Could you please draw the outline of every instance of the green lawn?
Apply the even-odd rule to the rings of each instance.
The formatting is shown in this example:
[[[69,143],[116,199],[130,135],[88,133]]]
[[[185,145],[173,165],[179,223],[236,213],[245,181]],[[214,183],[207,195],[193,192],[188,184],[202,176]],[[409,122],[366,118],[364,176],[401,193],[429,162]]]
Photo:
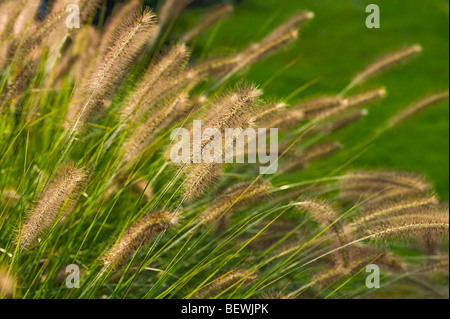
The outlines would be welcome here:
[[[291,100],[291,104],[313,95],[338,93],[347,85],[351,78],[368,64],[385,53],[409,44],[421,44],[424,49],[422,55],[401,66],[374,78],[364,85],[351,92],[385,86],[388,91],[388,97],[380,103],[374,105],[365,119],[333,136],[343,143],[346,149],[328,162],[336,167],[336,159],[344,163],[356,155],[348,150],[365,140],[377,126],[400,109],[428,94],[436,91],[448,89],[449,81],[449,6],[446,0],[417,1],[413,0],[374,0],[368,1],[350,0],[247,0],[237,6],[233,15],[217,28],[201,36],[194,44],[194,59],[206,54],[224,55],[229,51],[228,47],[241,48],[250,42],[255,42],[291,15],[303,9],[312,10],[317,17],[302,29],[300,40],[287,50],[252,67],[247,76],[249,80],[261,85],[295,59],[296,63],[281,74],[264,89],[266,97],[285,97],[312,80],[319,81]],[[449,178],[449,103],[441,103],[386,133],[374,142],[369,149],[345,168],[371,168],[398,169],[423,173],[433,182],[442,198],[448,200]],[[365,8],[368,3],[377,3],[381,10],[381,29],[367,29],[365,22],[367,15]],[[204,9],[190,9],[188,14],[183,15],[175,27],[176,34],[195,23],[195,18],[204,13]],[[323,173],[328,161],[317,164],[317,173]],[[316,174],[313,168],[308,174]],[[305,175],[292,177],[298,179]]]
[[[436,215],[446,208],[424,205],[417,206],[422,214],[405,212],[406,222],[394,216],[378,216],[381,224],[357,222],[365,208],[338,196],[338,178],[325,179],[353,169],[391,169],[423,173],[434,184],[442,199],[449,199],[449,104],[443,103],[428,109],[375,139],[371,139],[386,120],[411,103],[429,94],[448,89],[449,79],[448,0],[385,0],[242,0],[230,18],[194,40],[191,66],[203,58],[227,55],[261,39],[290,16],[304,9],[315,12],[315,18],[302,28],[300,40],[287,49],[239,74],[222,85],[225,89],[244,78],[262,86],[265,100],[280,98],[292,105],[314,96],[338,94],[359,71],[384,54],[408,45],[422,44],[423,54],[353,89],[349,95],[384,86],[388,92],[387,98],[370,106],[369,115],[360,122],[323,139],[340,141],[345,147],[341,152],[296,173],[264,176],[269,186],[259,184],[256,170],[245,165],[229,171],[215,185],[215,165],[203,166],[171,165],[167,159],[171,117],[163,106],[169,106],[173,96],[187,89],[187,83],[174,81],[172,75],[183,69],[182,62],[158,69],[168,71],[154,81],[140,82],[139,73],[155,55],[149,54],[133,60],[134,42],[149,25],[140,21],[131,29],[120,27],[122,37],[107,50],[101,50],[92,83],[82,76],[74,92],[71,76],[61,75],[62,84],[58,82],[57,64],[47,70],[46,51],[33,67],[13,63],[1,73],[3,85],[13,97],[4,113],[0,105],[0,262],[0,280],[12,274],[18,276],[13,298],[181,298],[194,296],[234,270],[244,270],[243,281],[225,285],[210,296],[220,298],[260,298],[273,291],[281,295],[310,290],[302,297],[363,298],[408,298],[414,295],[448,297],[447,278],[438,277],[431,266],[448,252],[448,216]],[[383,278],[388,288],[375,293],[366,289],[364,272],[355,269],[381,258],[384,252],[395,252],[408,267],[386,268]],[[207,10],[199,6],[187,9],[167,32],[158,49],[178,40]],[[157,101],[145,107],[150,126],[140,125],[140,116],[119,124],[130,97],[137,101]],[[67,265],[74,263],[82,269],[81,289],[68,290],[61,276]],[[374,2],[381,6],[381,29],[371,30],[366,27],[366,4]],[[240,105],[220,113],[223,104],[216,103],[209,109],[233,120],[252,99],[241,97]],[[76,124],[66,123],[71,130],[62,128],[66,108],[79,105],[82,110]],[[31,49],[41,36],[39,32],[15,55],[32,60],[37,51]],[[211,102],[222,90],[207,90],[214,82],[201,84],[192,95],[206,88],[205,94]],[[75,61],[79,54],[69,45],[60,62]],[[248,203],[245,195],[261,185],[266,197],[253,196]],[[322,288],[319,275],[327,273],[338,277]],[[105,109],[104,115],[90,117],[91,104]],[[138,61],[120,86],[121,74],[134,61]],[[236,193],[227,190],[241,181],[248,184]],[[206,192],[201,197],[188,201],[197,188]],[[216,215],[218,224],[205,222],[205,217]],[[303,190],[296,181],[306,181],[310,194]],[[33,80],[15,75],[30,71]],[[160,83],[174,90],[151,89]],[[84,65],[68,64],[73,73]],[[14,91],[19,81],[25,81],[24,89]],[[357,246],[354,256],[346,254],[351,246]],[[414,245],[409,242],[409,235],[420,238]],[[62,165],[74,161],[79,170]],[[104,257],[115,250],[120,258]],[[426,273],[432,269],[428,292]],[[444,283],[445,288],[431,286],[431,282]],[[30,245],[21,246],[22,238],[29,239]],[[257,274],[252,285],[243,283]],[[78,89],[87,84],[86,94]],[[96,59],[96,55],[78,58]]]

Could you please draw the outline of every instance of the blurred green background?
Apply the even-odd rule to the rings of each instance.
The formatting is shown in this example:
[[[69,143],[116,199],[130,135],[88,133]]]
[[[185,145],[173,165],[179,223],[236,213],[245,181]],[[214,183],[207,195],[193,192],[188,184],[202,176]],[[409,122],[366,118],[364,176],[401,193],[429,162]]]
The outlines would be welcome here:
[[[332,158],[316,164],[306,173],[301,173],[292,179],[314,177],[353,159],[346,169],[363,168],[396,169],[423,173],[435,186],[443,200],[449,199],[449,106],[446,102],[430,108],[388,132],[371,144],[371,148],[356,158],[348,150],[367,139],[381,123],[404,107],[426,95],[441,90],[447,90],[449,85],[449,4],[447,0],[377,0],[364,1],[358,0],[244,0],[238,2],[232,16],[215,28],[200,36],[194,43],[194,59],[209,55],[223,55],[230,51],[230,47],[237,50],[261,39],[264,35],[295,13],[305,9],[313,11],[316,17],[301,30],[300,40],[286,50],[252,67],[246,76],[250,80],[261,85],[295,59],[295,64],[285,70],[264,89],[266,97],[286,97],[303,85],[313,80],[317,82],[290,101],[293,104],[312,95],[338,93],[348,84],[352,77],[375,59],[389,52],[410,44],[421,44],[425,50],[420,56],[377,77],[350,92],[357,93],[362,90],[385,86],[388,91],[388,98],[371,106],[368,117],[332,136],[344,144],[345,150]],[[174,26],[174,35],[180,35],[193,25],[206,11],[205,7],[194,5],[189,7]],[[365,24],[366,16],[365,7],[372,2],[378,4],[381,12],[381,29],[368,29]],[[223,1],[205,1],[209,3]]]

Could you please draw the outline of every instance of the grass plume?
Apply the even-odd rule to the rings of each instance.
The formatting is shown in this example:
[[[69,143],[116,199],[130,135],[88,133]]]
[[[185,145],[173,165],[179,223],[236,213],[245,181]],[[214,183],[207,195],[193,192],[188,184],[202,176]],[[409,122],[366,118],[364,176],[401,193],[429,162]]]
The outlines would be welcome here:
[[[394,126],[425,109],[426,108],[433,105],[449,99],[449,90],[444,92],[439,92],[426,97],[418,101],[413,104],[402,110],[389,121],[388,125],[390,127]]]
[[[150,240],[155,238],[159,234],[169,229],[177,222],[177,218],[173,214],[166,212],[156,212],[147,215],[139,220],[127,229],[121,237],[101,258],[103,265],[114,268],[119,267],[125,262],[143,246],[145,246]]]
[[[200,218],[201,224],[209,225],[215,222],[226,213],[225,219],[228,219],[232,213],[240,208],[257,202],[269,196],[269,192],[271,188],[270,183],[265,182],[254,185],[246,183],[238,185],[227,191],[225,195],[221,197],[218,201],[209,208],[204,211]]]
[[[448,207],[445,180],[445,139],[414,134],[399,138],[401,147],[388,158],[400,169],[402,154],[410,154],[406,168],[427,172],[426,176],[410,172],[391,171],[373,142],[383,147],[395,134],[383,139],[382,134],[432,105],[448,100],[448,91],[436,91],[391,117],[392,104],[399,105],[415,92],[446,85],[444,72],[431,73],[446,66],[442,35],[431,34],[437,25],[423,23],[417,37],[423,40],[425,53],[419,67],[405,67],[405,76],[392,72],[385,86],[350,90],[416,55],[421,49],[417,46],[402,49],[370,64],[340,93],[342,81],[351,76],[349,63],[364,64],[368,41],[350,41],[344,38],[359,19],[357,9],[346,1],[332,7],[319,26],[312,20],[314,13],[302,9],[296,1],[254,1],[204,8],[206,1],[172,0],[149,2],[159,18],[137,0],[110,7],[111,1],[57,0],[40,5],[40,1],[2,0],[0,4],[0,287],[0,296],[31,299],[46,298],[209,298],[256,299],[270,295],[283,298],[376,298],[390,296],[409,297],[448,296]],[[258,136],[244,129],[278,128],[278,159],[272,158],[273,145],[265,146],[266,156],[249,142]],[[383,278],[390,278],[380,289],[366,290],[360,275],[368,264],[382,265]],[[64,289],[65,269],[72,263],[83,269],[79,289]],[[380,48],[398,45],[410,31],[405,26],[415,19],[408,19],[397,25],[399,31],[376,44]],[[66,28],[67,4],[77,4],[81,10],[80,30]],[[279,167],[275,174],[262,176],[261,167],[266,158]],[[294,52],[286,52],[305,24],[303,42]],[[192,139],[171,140],[180,126]],[[332,27],[333,40],[325,23],[332,19],[347,17]],[[183,162],[179,163],[168,155],[180,150],[183,145]],[[348,127],[369,114],[366,108],[378,106],[360,126]],[[440,142],[437,150],[432,142],[425,151],[417,146],[434,139]],[[233,12],[237,19],[212,27]],[[444,130],[448,123],[442,119],[433,128]],[[288,9],[293,15],[284,22],[279,21]],[[202,133],[194,131],[197,120],[201,120]],[[405,79],[415,76],[414,84],[405,85]],[[197,140],[208,128],[216,131]],[[438,13],[430,10],[426,17],[439,17]],[[227,159],[231,146],[238,153]],[[391,4],[393,8],[404,10],[404,5]],[[440,183],[435,190],[428,180]],[[262,63],[265,59],[278,53],[278,57]],[[385,15],[386,25],[394,20]],[[434,75],[431,84],[427,72]]]
[[[71,131],[74,132],[93,115],[94,110],[102,109],[104,101],[110,98],[111,94],[119,84],[131,66],[134,58],[143,50],[150,40],[154,31],[155,17],[153,13],[147,9],[139,10],[130,14],[121,26],[115,35],[116,43],[107,50],[94,70],[85,92],[74,95],[74,108],[70,109],[66,116],[66,120],[73,123]],[[82,102],[76,102],[79,98]]]
[[[414,45],[412,46],[406,47],[388,54],[372,63],[361,72],[354,77],[351,83],[347,88],[347,90],[362,83],[366,81],[372,77],[392,67],[402,63],[422,52],[422,47],[419,45]]]
[[[201,20],[191,29],[183,35],[182,40],[183,42],[188,43],[192,41],[196,37],[203,32],[207,30],[216,24],[223,20],[231,14],[234,8],[232,4],[227,3],[217,5],[209,10]]]
[[[21,251],[32,247],[41,235],[54,224],[59,216],[65,212],[61,211],[64,206],[67,211],[70,206],[79,196],[84,187],[88,177],[88,172],[83,168],[78,168],[71,163],[67,163],[61,168],[55,177],[42,192],[33,208],[28,212],[19,232],[16,239]]]

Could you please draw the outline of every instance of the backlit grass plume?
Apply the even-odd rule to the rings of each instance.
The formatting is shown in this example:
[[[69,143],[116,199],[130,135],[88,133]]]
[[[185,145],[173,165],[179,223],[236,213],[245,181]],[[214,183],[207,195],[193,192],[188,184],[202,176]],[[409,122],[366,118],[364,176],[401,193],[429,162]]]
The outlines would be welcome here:
[[[395,217],[388,219],[385,223],[381,222],[378,224],[368,227],[364,227],[368,238],[380,239],[399,238],[407,238],[411,237],[415,238],[438,239],[448,236],[449,228],[449,220],[448,211],[446,212],[434,212],[422,215],[415,215],[415,214],[399,217]]]
[[[422,47],[419,45],[413,45],[415,46],[406,47],[397,51],[388,54],[372,63],[365,69],[361,72],[355,76],[351,83],[346,89],[347,90],[355,86],[360,84],[379,73],[384,71],[392,67],[404,62],[414,56],[422,52]]]
[[[365,210],[361,218],[354,222],[354,224],[361,225],[365,225],[373,221],[386,219],[391,217],[398,216],[407,215],[412,213],[419,214],[426,214],[434,209],[437,210],[437,206],[439,202],[435,196],[427,196],[429,197],[410,198],[383,203],[382,205],[374,205],[374,207],[365,209]]]
[[[5,267],[1,266],[0,267],[0,299],[10,298],[13,294],[15,280],[13,275]]]
[[[301,152],[287,156],[286,162],[281,169],[285,172],[291,172],[300,170],[305,168],[313,162],[320,159],[328,156],[342,149],[342,145],[337,142],[328,142],[326,143],[320,144],[309,148]]]
[[[129,121],[131,116],[139,121],[139,115],[148,113],[154,105],[163,98],[164,98],[167,88],[171,83],[172,78],[178,76],[183,69],[189,57],[189,49],[183,44],[179,44],[174,46],[165,54],[156,60],[146,71],[136,86],[135,90],[131,94],[123,108],[122,117],[124,121]]]
[[[412,18],[396,24],[396,32],[365,29],[359,7],[345,2],[314,13],[300,6],[299,1],[222,1],[209,7],[210,1],[173,0],[151,1],[97,1],[85,0],[25,1],[2,0],[0,9],[0,298],[89,298],[184,299],[194,298],[257,299],[269,296],[286,299],[317,298],[448,298],[448,187],[446,179],[447,135],[438,135],[447,125],[448,92],[442,51],[447,41],[434,31],[433,23],[421,23],[420,34],[407,29]],[[380,289],[366,289],[366,266],[376,264],[382,273]],[[81,269],[79,290],[66,288],[66,265],[76,265]],[[422,45],[408,45],[377,60],[379,53],[393,50],[406,42],[403,36],[423,42],[423,54],[416,64],[406,64],[422,51]],[[80,28],[69,28],[67,23],[67,4],[79,6]],[[435,105],[436,122],[429,123],[420,114]],[[415,117],[407,135],[392,130]],[[442,11],[429,4],[427,16],[442,18]],[[399,140],[394,149],[384,148],[390,140]],[[391,6],[413,15],[403,4]],[[272,175],[261,169],[278,167]],[[357,74],[352,66],[367,66]]]
[[[203,115],[205,127],[217,129],[221,132],[225,132],[226,128],[246,128],[252,126],[253,111],[254,106],[262,92],[253,85],[247,85],[222,97],[217,103],[211,106],[207,113]],[[198,197],[212,184],[221,176],[222,166],[215,161],[211,163],[192,164],[185,168],[186,179],[184,185],[185,197],[191,200]],[[195,158],[201,158],[203,152],[208,143],[206,140],[197,151],[190,144],[189,146],[193,151],[190,162],[195,163]],[[230,141],[225,141],[222,145],[222,154],[213,154],[218,159],[225,154],[227,148],[234,144],[234,140]]]
[[[389,126],[394,126],[407,119],[408,118],[421,111],[427,107],[449,99],[449,92],[448,91],[444,92],[441,92],[433,94],[420,100],[406,108],[398,114],[392,118],[389,122]]]
[[[114,244],[101,258],[103,265],[110,267],[118,267],[124,263],[127,259],[137,252],[140,247],[143,246],[156,236],[169,229],[177,222],[177,216],[167,212],[155,212],[157,213],[152,213],[144,217],[128,228],[116,244]]]
[[[180,13],[181,9],[182,10],[194,0],[167,0],[169,1],[165,1],[161,7],[159,12],[160,22],[162,25],[166,25],[170,20]]]
[[[223,3],[225,4],[220,4],[211,9],[194,27],[184,34],[182,38],[183,42],[188,43],[205,31],[230,15],[233,10],[233,5],[227,3]]]
[[[387,171],[388,172],[382,171],[371,172],[361,171],[347,174],[341,180],[340,185],[341,195],[347,197],[355,199],[365,197],[371,201],[378,200],[381,196],[383,200],[387,200],[390,198],[396,198],[401,195],[420,194],[431,190],[432,188],[430,184],[426,182],[422,176],[416,174],[410,173]]]
[[[25,218],[16,238],[20,250],[28,249],[37,241],[40,236],[56,222],[58,217],[70,208],[70,207],[79,196],[84,187],[88,177],[87,169],[75,167],[73,163],[68,163],[59,170],[55,177],[45,188],[40,195],[33,208],[26,214]]]
[[[249,284],[257,279],[257,275],[251,272],[243,270],[235,270],[213,281],[203,288],[194,294],[193,299],[200,299],[210,297],[214,297],[214,295],[223,290],[228,288],[229,290],[234,285],[238,284],[242,285],[245,284]]]
[[[352,241],[351,234],[347,231],[345,226],[338,221],[339,215],[338,211],[330,205],[328,203],[313,199],[305,199],[298,203],[297,202],[297,207],[307,211],[315,221],[319,223],[324,228],[331,227],[335,239],[333,244],[336,248],[343,247]],[[335,265],[339,267],[346,265],[350,259],[349,253],[347,249],[341,249],[335,257]]]
[[[241,208],[251,204],[255,204],[269,196],[269,192],[271,188],[270,184],[266,182],[262,182],[262,183],[238,185],[227,191],[225,195],[220,197],[216,203],[205,211],[200,218],[202,224],[209,225],[215,222],[220,218],[229,219],[231,213]]]
[[[101,111],[105,100],[109,99],[111,95],[124,77],[131,66],[133,60],[145,47],[150,41],[152,36],[155,31],[155,21],[154,14],[149,10],[140,11],[139,10],[127,16],[121,26],[115,33],[116,42],[105,52],[94,69],[83,93],[75,94],[73,100],[75,104],[69,110],[66,116],[68,122],[74,121],[71,130],[74,132],[93,115],[93,111]]]

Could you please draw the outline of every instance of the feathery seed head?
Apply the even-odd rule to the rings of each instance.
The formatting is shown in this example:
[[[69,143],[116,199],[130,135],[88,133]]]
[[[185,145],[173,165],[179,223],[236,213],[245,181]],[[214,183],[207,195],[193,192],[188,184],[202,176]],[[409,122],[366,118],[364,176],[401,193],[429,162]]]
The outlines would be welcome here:
[[[449,90],[444,92],[439,92],[426,97],[420,100],[406,108],[402,110],[396,115],[390,119],[388,126],[391,127],[396,125],[405,120],[418,113],[429,106],[436,104],[449,99]]]
[[[299,33],[297,30],[291,29],[275,38],[270,37],[264,40],[260,43],[253,45],[236,56],[236,66],[234,67],[235,71],[234,72],[238,71],[258,62],[271,55],[277,52],[281,49],[287,46],[298,39]]]
[[[337,142],[326,142],[309,148],[299,153],[294,156],[289,156],[288,160],[282,167],[282,172],[291,172],[306,168],[310,164],[315,161],[323,158],[341,150],[343,147],[341,143]]]
[[[183,115],[186,113],[186,108],[189,108],[191,104],[189,104],[187,95],[182,94],[171,99],[163,105],[163,107],[152,116],[150,116],[146,123],[139,128],[135,135],[127,140],[124,145],[125,153],[122,160],[124,164],[130,163],[138,158],[141,153],[150,145],[153,137],[162,129],[172,122],[173,119]]]
[[[334,239],[332,246],[336,248],[343,246],[353,240],[351,234],[347,229],[347,227],[338,221],[339,215],[338,211],[327,202],[315,199],[305,198],[295,204],[297,208],[307,211],[313,219],[320,224],[323,229],[331,226],[332,235]],[[351,258],[351,247],[343,249],[332,255],[336,266],[346,266]]]
[[[60,214],[62,208],[70,206],[80,195],[88,179],[88,171],[83,168],[78,168],[72,163],[66,163],[59,171],[54,179],[46,186],[32,210],[28,212],[21,229],[16,239],[21,251],[30,248],[37,240],[42,233],[53,225]]]
[[[131,13],[118,29],[114,37],[116,41],[110,48],[105,51],[93,73],[88,84],[79,94],[75,94],[73,100],[83,101],[77,104],[76,111],[69,114],[77,113],[79,114],[75,119],[66,117],[69,122],[73,121],[75,122],[73,130],[76,130],[91,117],[96,109],[102,109],[103,104],[102,101],[109,99],[131,66],[134,58],[143,50],[152,38],[154,32],[155,18],[154,14],[148,9],[144,9],[143,11],[139,10]]]
[[[376,90],[368,91],[342,100],[342,102],[338,105],[325,110],[318,114],[315,119],[318,121],[322,121],[350,110],[367,104],[373,102],[386,96],[386,89],[378,89]]]
[[[400,172],[378,171],[371,172],[369,171],[360,171],[346,174],[339,183],[342,197],[353,198],[355,194],[357,200],[363,195],[370,196],[374,194],[381,196],[392,194],[395,196],[411,194],[412,193],[422,193],[431,190],[431,185],[426,182],[422,176],[411,173]]]
[[[365,208],[363,215],[351,224],[353,225],[366,225],[371,222],[377,221],[396,216],[400,216],[412,214],[426,214],[432,211],[436,211],[439,201],[436,196],[426,196],[428,197],[409,198],[398,201],[398,200],[384,202],[380,205],[375,205],[372,207]]]
[[[124,4],[114,12],[112,16],[108,19],[102,34],[101,42],[99,48],[99,53],[102,57],[106,50],[113,46],[117,39],[115,37],[119,32],[124,20],[132,14],[137,11],[141,8],[141,4],[139,0],[132,0],[128,3]]]
[[[232,188],[210,208],[206,209],[200,218],[202,224],[209,225],[217,221],[224,213],[230,214],[244,206],[261,201],[263,199],[268,197],[271,186],[269,183],[264,181],[264,182],[253,184],[245,183],[241,185],[238,185]]]
[[[223,172],[222,164],[210,163],[202,163],[200,164],[192,164],[188,166],[185,172],[186,179],[183,185],[183,194],[187,199],[191,201],[198,198],[213,184],[218,181]]]
[[[327,134],[331,134],[352,124],[358,121],[368,114],[368,110],[362,109],[363,110],[358,110],[347,113],[335,119],[328,123],[324,123],[317,125],[307,132],[305,136],[310,136],[319,133]]]
[[[190,4],[193,0],[165,0],[165,1],[159,12],[160,24],[163,26],[167,25],[168,22],[173,18],[179,14],[184,8]]]
[[[377,239],[399,238],[402,239],[414,238],[432,240],[441,240],[443,237],[448,238],[449,228],[449,212],[431,211],[426,214],[420,213],[401,216],[395,216],[368,226],[364,225],[359,231],[362,231],[364,235],[370,238]]]
[[[373,76],[391,67],[399,64],[404,62],[410,58],[422,52],[422,47],[418,45],[413,45],[415,46],[407,47],[389,54],[371,64],[363,71],[356,76],[353,81],[353,86],[361,83],[367,80]]]
[[[365,92],[348,98],[348,108],[354,108],[365,105],[369,103],[373,102],[385,97],[387,93],[387,91],[383,88],[379,89]]]
[[[104,266],[114,268],[119,267],[125,263],[130,257],[138,251],[140,247],[144,246],[152,239],[158,235],[174,226],[177,222],[178,218],[176,214],[165,212],[155,212],[147,215],[128,228],[122,236],[101,258]]]
[[[14,275],[8,272],[7,268],[5,267],[0,267],[0,299],[9,298],[12,296],[14,288],[14,284],[15,280]]]
[[[257,279],[257,275],[253,272],[245,270],[235,270],[210,283],[210,284],[201,289],[193,295],[192,299],[202,299],[212,297],[214,293],[219,292],[237,283],[242,281],[244,285],[249,285]]]
[[[151,111],[153,106],[164,98],[184,88],[187,84],[187,82],[180,81],[180,83],[176,83],[175,79],[180,77],[179,73],[182,71],[191,53],[185,44],[181,43],[173,46],[167,53],[163,53],[146,71],[127,101],[121,112],[121,120],[125,121],[131,116],[137,119],[142,115]]]
[[[314,13],[309,11],[304,11],[306,12],[301,12],[295,15],[289,19],[271,33],[263,42],[272,42],[276,39],[282,37],[293,30],[297,31],[303,24],[310,20],[314,18]]]
[[[236,128],[243,127],[243,123],[248,121],[252,118],[252,114],[254,110],[254,105],[258,102],[258,98],[262,95],[262,91],[258,89],[253,85],[245,85],[231,92],[223,97],[213,104],[207,113],[204,117],[205,127],[212,128],[217,128],[220,130],[227,128]]]
[[[192,41],[196,37],[200,34],[227,17],[234,9],[233,5],[229,3],[223,3],[216,6],[209,10],[209,12],[190,30],[182,37],[182,40],[187,43]]]

